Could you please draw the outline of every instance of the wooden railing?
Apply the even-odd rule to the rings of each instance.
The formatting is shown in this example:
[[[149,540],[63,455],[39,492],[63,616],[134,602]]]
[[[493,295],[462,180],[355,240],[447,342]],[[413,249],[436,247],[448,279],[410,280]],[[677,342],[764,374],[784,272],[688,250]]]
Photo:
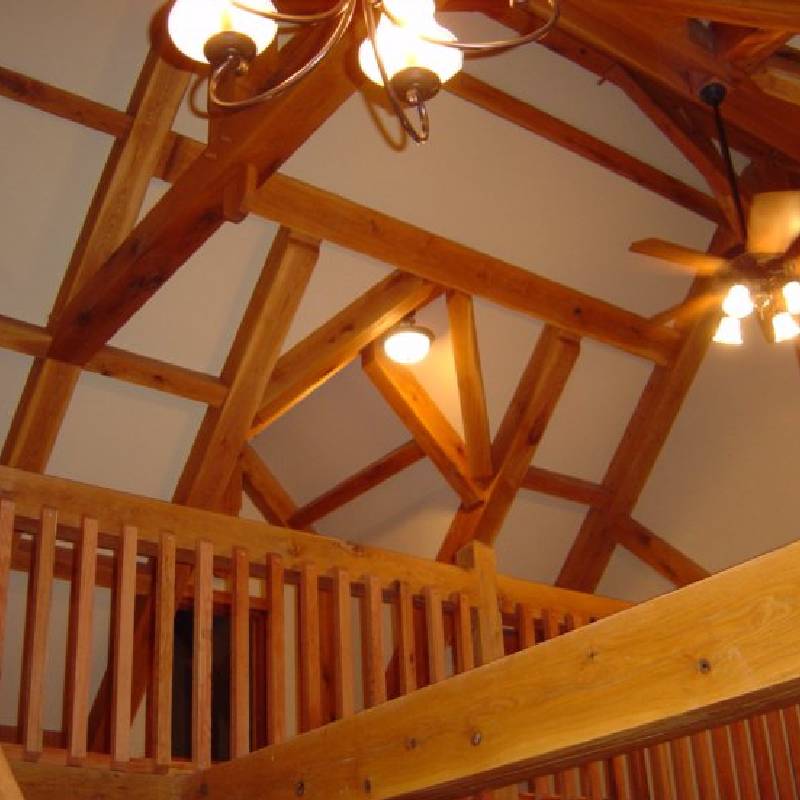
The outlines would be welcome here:
[[[19,685],[9,686],[12,676],[0,673],[0,696],[14,698],[18,709],[1,708],[0,739],[9,758],[130,771],[164,772],[207,767],[213,759],[234,758],[354,713],[512,652],[537,644],[625,608],[625,603],[496,575],[492,550],[477,544],[461,554],[458,567],[434,562],[0,467],[0,665],[21,665]],[[800,719],[796,706],[686,738],[533,779],[523,789],[538,798],[638,800],[642,798],[793,798],[800,771]],[[60,725],[46,729],[46,702],[63,684]],[[106,632],[104,622],[102,597],[112,601]],[[141,706],[144,724],[133,725]]]

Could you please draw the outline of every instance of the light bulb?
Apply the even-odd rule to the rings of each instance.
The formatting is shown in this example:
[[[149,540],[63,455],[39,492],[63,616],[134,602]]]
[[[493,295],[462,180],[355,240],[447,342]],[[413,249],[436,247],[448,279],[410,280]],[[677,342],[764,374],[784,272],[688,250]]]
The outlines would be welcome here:
[[[410,323],[401,323],[387,337],[384,342],[384,351],[389,358],[397,363],[408,365],[421,362],[428,354],[433,338],[433,333],[429,329]]]
[[[189,58],[197,62],[209,63],[204,50],[207,41],[219,33],[234,32],[248,37],[255,46],[256,54],[265,50],[274,39],[277,33],[277,24],[273,21],[235,6],[230,0],[176,0],[169,13],[167,25],[169,34],[176,47]],[[275,12],[275,8],[270,0],[247,0],[247,5],[257,10]]]
[[[796,338],[800,332],[800,326],[788,312],[784,311],[774,315],[772,319],[773,330],[776,344]]]
[[[712,341],[723,344],[739,346],[743,344],[740,319],[729,316],[724,316],[721,320]]]
[[[723,300],[722,308],[726,315],[739,319],[745,318],[752,313],[754,306],[748,287],[742,284],[736,284],[730,288],[724,301]]]
[[[449,41],[455,41],[455,36],[445,28],[441,26],[430,16],[425,20],[415,14],[411,22],[406,26],[396,26],[383,14],[380,19],[376,31],[376,43],[388,77],[391,81],[398,73],[410,68],[421,68],[434,73],[442,84],[454,76],[463,66],[463,54],[455,49],[426,42],[416,35],[417,31],[431,37]],[[367,38],[360,46],[358,55],[360,67],[367,78],[379,85],[383,83],[371,42]]]
[[[800,282],[794,280],[785,284],[782,291],[786,304],[787,311],[792,315],[796,315],[800,314]]]

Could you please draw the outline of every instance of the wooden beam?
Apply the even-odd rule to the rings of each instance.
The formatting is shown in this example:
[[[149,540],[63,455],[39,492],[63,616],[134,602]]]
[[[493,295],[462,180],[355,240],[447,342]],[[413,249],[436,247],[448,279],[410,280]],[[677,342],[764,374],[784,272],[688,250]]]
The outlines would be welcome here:
[[[598,508],[603,508],[608,504],[610,497],[604,488],[599,484],[549,470],[540,467],[530,466],[522,480],[521,487],[522,488]]]
[[[134,226],[165,140],[188,83],[188,75],[167,64],[151,49],[142,70],[130,107],[132,117],[128,131],[113,147],[86,217],[53,307],[50,319],[50,329],[71,300],[92,277]],[[12,421],[0,458],[3,464],[41,471],[46,467],[80,372],[69,365],[37,357],[32,367]]]
[[[426,304],[439,295],[441,290],[427,281],[412,275],[394,272],[375,285],[279,358],[248,434],[250,438],[257,434],[356,358],[366,346],[377,339],[408,314]]]
[[[412,439],[343,481],[327,492],[295,511],[288,520],[289,527],[301,529],[327,515],[395,475],[425,457],[425,453],[416,441]]]
[[[282,227],[275,238],[221,374],[221,380],[229,389],[222,407],[208,409],[196,437],[174,495],[174,502],[212,509],[218,506],[231,478],[248,430],[278,358],[283,343],[318,257],[320,243]]]
[[[472,478],[478,481],[489,479],[493,473],[490,429],[480,359],[472,298],[460,292],[448,292],[447,303],[451,338],[457,378],[467,456]]]
[[[227,187],[239,179],[242,168],[256,173],[256,184],[265,181],[334,113],[356,88],[349,76],[346,57],[351,45],[351,35],[347,35],[327,56],[309,77],[268,104],[260,104],[239,112],[226,129],[227,135],[213,142],[151,210],[95,274],[68,303],[54,325],[51,351],[53,356],[82,365],[107,342],[158,289],[222,224],[225,218],[223,198]]]
[[[86,371],[214,406],[221,406],[228,390],[220,379],[214,376],[110,346],[104,346],[85,366]],[[45,358],[52,338],[46,328],[5,316],[0,315],[0,347],[37,358]]]
[[[259,189],[251,200],[251,212],[312,236],[323,239],[384,262],[443,286],[486,299],[519,312],[545,320],[581,336],[586,336],[660,363],[667,363],[677,345],[677,337],[671,329],[651,323],[639,316],[502,261],[287,176],[276,174]],[[202,143],[175,134],[162,153],[159,177],[174,184],[203,152]],[[23,102],[36,102],[25,95]],[[72,103],[80,99],[70,95]]]
[[[227,797],[236,800],[267,794],[274,800],[290,800],[301,783],[306,800],[329,797],[334,790],[344,796],[358,797],[368,779],[373,800],[446,800],[596,760],[636,747],[647,746],[796,700],[800,685],[800,592],[800,543],[792,545],[547,642],[433,685],[307,735],[189,777],[183,799]],[[420,746],[406,747],[411,738]]]
[[[491,545],[499,533],[535,452],[579,354],[579,344],[574,338],[551,327],[545,327],[523,373],[493,443],[492,450],[496,470],[483,502],[480,506],[470,509],[462,506],[456,513],[437,557],[440,561],[451,561],[462,547],[475,540]]]
[[[791,39],[794,34],[783,30],[766,30],[755,28],[746,28],[720,23],[712,23],[711,29],[715,51],[719,57],[732,63],[747,73],[751,73]]]
[[[529,131],[586,159],[716,223],[721,221],[720,209],[713,198],[615,147],[541,110],[491,86],[462,71],[444,86],[453,94]]]
[[[780,55],[768,59],[761,70],[753,74],[753,79],[764,92],[774,97],[796,105],[800,105],[800,58],[796,56],[790,57]]]
[[[297,506],[257,452],[250,445],[244,444],[239,457],[242,468],[244,488],[248,496],[267,521],[275,525],[300,528],[299,525],[290,525],[290,521],[298,510]]]
[[[362,363],[364,370],[377,389],[453,489],[457,492],[465,506],[474,506],[480,499],[480,491],[471,480],[464,442],[408,368],[389,361],[380,348],[372,345],[363,352]]]
[[[791,31],[800,31],[800,2],[796,0],[632,0],[601,0],[602,3],[612,6],[625,6],[627,13],[635,13],[653,11],[666,15],[707,20],[757,28],[767,28]]]
[[[0,748],[0,796],[7,800],[24,800],[20,788],[4,754],[2,748]]]

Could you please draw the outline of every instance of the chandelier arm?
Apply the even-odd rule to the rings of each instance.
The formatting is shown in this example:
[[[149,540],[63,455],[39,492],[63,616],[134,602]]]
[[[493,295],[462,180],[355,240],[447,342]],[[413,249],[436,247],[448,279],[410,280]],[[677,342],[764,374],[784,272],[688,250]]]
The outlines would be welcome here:
[[[524,35],[505,40],[499,40],[484,42],[460,42],[456,40],[446,40],[433,37],[414,31],[417,37],[431,44],[455,49],[470,54],[479,54],[486,55],[505,52],[520,46],[541,40],[556,26],[560,18],[561,10],[561,0],[549,0],[552,10],[550,17],[542,26]],[[378,1],[374,5],[381,5],[384,14],[395,26],[402,27],[403,23],[388,10],[385,3]]]
[[[213,70],[209,83],[209,98],[217,107],[225,109],[239,109],[249,107],[271,99],[280,94],[300,81],[316,68],[332,49],[342,38],[352,19],[357,2],[357,0],[345,0],[347,6],[345,12],[340,16],[336,26],[320,50],[303,66],[276,86],[251,97],[235,101],[227,101],[220,98],[217,90],[221,79],[230,69],[237,70],[241,67],[241,59],[237,54],[232,54],[219,66]]]
[[[266,11],[254,8],[242,0],[231,0],[232,5],[244,11],[251,12],[249,13],[281,23],[298,24],[317,24],[341,15],[346,12],[350,0],[341,0],[332,8],[326,11],[308,15],[297,15]]]
[[[429,117],[424,101],[418,98],[415,91],[412,102],[416,108],[420,123],[420,130],[415,127],[408,116],[390,81],[377,45],[375,22],[370,0],[363,0],[362,7],[367,31],[387,96],[394,112],[402,127],[415,143],[420,144],[426,142],[429,137]]]

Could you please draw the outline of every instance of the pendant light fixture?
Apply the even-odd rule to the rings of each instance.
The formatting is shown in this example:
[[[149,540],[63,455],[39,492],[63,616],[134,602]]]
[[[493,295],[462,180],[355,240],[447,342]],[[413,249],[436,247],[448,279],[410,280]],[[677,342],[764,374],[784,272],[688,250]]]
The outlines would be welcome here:
[[[168,32],[176,47],[193,61],[210,64],[209,102],[221,109],[239,109],[260,103],[281,94],[309,74],[342,38],[354,16],[357,4],[361,2],[368,39],[359,47],[359,61],[362,71],[371,81],[384,87],[391,106],[407,134],[417,143],[425,142],[430,134],[426,102],[437,94],[442,85],[462,68],[464,55],[490,55],[540,40],[557,24],[561,0],[549,0],[552,14],[542,26],[525,35],[503,40],[475,43],[459,42],[453,34],[434,20],[434,0],[338,0],[328,11],[307,15],[283,14],[268,0],[175,0],[168,17]],[[310,60],[275,86],[248,98],[232,100],[221,97],[219,88],[225,76],[245,74],[252,60],[274,40],[280,23],[292,25],[331,24],[331,30],[320,49]],[[412,123],[407,113],[408,107],[417,110],[418,126]],[[376,12],[382,14],[376,25]]]
[[[411,365],[419,363],[427,356],[434,338],[433,332],[428,328],[417,324],[413,315],[410,315],[389,331],[383,342],[385,354],[394,362],[405,365]]]

